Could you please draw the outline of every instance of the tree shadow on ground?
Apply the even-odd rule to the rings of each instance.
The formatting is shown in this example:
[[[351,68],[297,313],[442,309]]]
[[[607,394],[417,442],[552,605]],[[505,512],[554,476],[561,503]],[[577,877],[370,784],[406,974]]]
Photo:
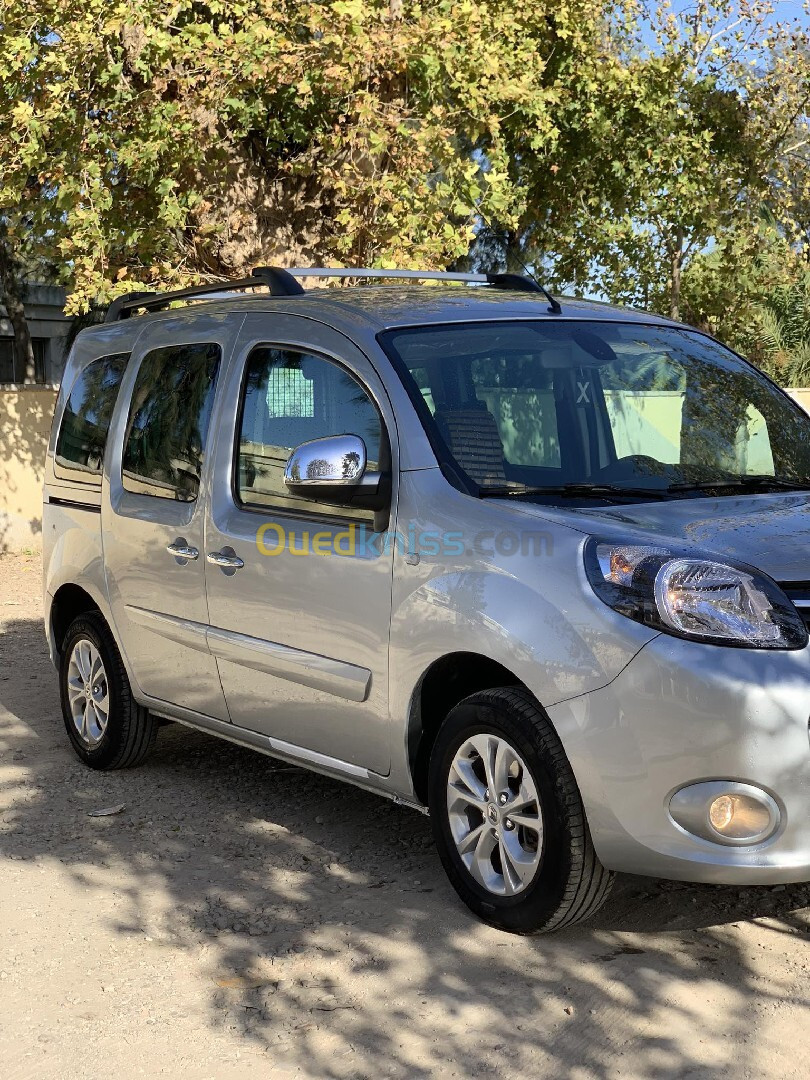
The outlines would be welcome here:
[[[105,873],[123,871],[125,902],[108,916],[119,935],[148,935],[176,951],[205,947],[201,990],[210,1024],[271,1055],[274,1062],[319,1077],[477,1075],[616,1076],[624,1053],[632,1059],[631,1075],[724,1077],[755,1030],[761,1004],[786,993],[782,978],[764,985],[732,925],[759,916],[786,935],[808,932],[808,887],[779,890],[702,887],[635,878],[621,879],[614,897],[593,923],[548,937],[525,939],[501,934],[476,922],[459,904],[440,870],[427,819],[380,798],[175,725],[162,729],[154,756],[141,769],[105,775],[84,769],[68,748],[58,707],[55,676],[46,659],[41,623],[18,619],[0,633],[0,768],[8,778],[0,786],[0,809],[14,808],[0,820],[0,857],[57,865],[92,894],[104,890]],[[123,802],[125,811],[107,818],[89,818],[88,811]]]

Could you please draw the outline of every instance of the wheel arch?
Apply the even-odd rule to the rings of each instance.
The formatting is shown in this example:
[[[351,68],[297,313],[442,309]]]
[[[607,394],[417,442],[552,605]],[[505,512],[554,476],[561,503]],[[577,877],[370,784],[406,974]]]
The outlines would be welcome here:
[[[414,793],[422,803],[427,804],[428,768],[432,749],[441,724],[452,709],[465,698],[480,691],[505,686],[520,687],[528,690],[523,681],[505,666],[485,655],[466,651],[459,651],[436,658],[423,673],[414,689],[409,710],[407,733],[407,755]]]
[[[97,612],[108,622],[98,602],[86,589],[76,583],[66,583],[58,588],[52,599],[50,610],[49,629],[56,655],[61,655],[62,647],[68,629],[75,618],[90,611]]]

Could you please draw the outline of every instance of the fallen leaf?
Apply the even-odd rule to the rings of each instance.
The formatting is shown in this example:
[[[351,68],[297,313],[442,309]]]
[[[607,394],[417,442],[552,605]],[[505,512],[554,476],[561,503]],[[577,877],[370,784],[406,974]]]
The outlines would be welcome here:
[[[237,975],[231,975],[229,976],[215,977],[213,981],[218,986],[222,988],[237,989],[258,989],[268,984],[268,980],[263,978]]]

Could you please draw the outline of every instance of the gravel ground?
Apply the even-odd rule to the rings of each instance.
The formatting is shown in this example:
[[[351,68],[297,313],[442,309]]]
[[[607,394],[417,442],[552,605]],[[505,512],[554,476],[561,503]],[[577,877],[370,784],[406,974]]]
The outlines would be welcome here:
[[[594,923],[541,939],[505,936],[478,923],[460,906],[440,870],[426,818],[373,796],[174,725],[162,729],[154,756],[139,770],[101,775],[85,769],[68,748],[41,625],[39,558],[0,556],[0,1073],[7,1078],[182,1077],[186,1080],[260,1076],[330,1078],[453,1076],[769,1078],[806,1077],[810,1052],[810,886],[739,889],[692,886],[638,878],[621,879],[612,899]],[[117,815],[91,818],[90,811],[124,804]]]

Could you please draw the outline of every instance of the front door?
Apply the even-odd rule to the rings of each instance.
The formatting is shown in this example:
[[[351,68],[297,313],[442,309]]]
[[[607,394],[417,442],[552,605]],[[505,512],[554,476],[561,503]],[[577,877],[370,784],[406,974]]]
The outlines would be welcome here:
[[[296,316],[252,314],[245,319],[228,382],[226,405],[219,423],[212,491],[206,525],[206,577],[210,619],[209,646],[217,661],[232,723],[269,735],[280,742],[384,774],[389,770],[388,692],[388,642],[391,605],[393,545],[379,543],[372,512],[342,509],[288,495],[282,479],[289,452],[303,441],[350,432],[365,439],[370,470],[388,458],[393,429],[390,405],[378,377],[364,355],[337,332]]]
[[[110,471],[109,496],[102,508],[103,541],[109,594],[115,623],[138,687],[149,697],[223,720],[229,719],[215,661],[207,647],[208,612],[205,593],[203,466],[208,447],[216,390],[223,373],[228,337],[228,319],[221,316],[199,316],[154,322],[140,338],[122,385]]]

